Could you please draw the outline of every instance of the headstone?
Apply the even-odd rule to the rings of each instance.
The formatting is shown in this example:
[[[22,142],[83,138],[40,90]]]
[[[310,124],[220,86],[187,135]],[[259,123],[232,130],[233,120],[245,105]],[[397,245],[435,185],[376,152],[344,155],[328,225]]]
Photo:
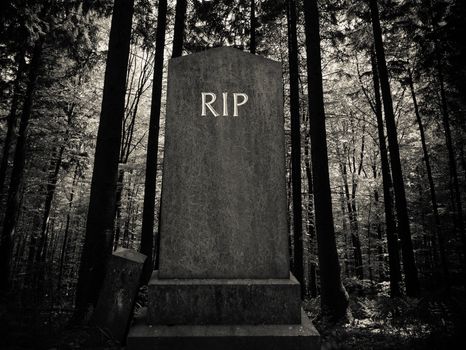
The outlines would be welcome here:
[[[283,109],[281,65],[277,62],[229,48],[219,48],[170,61],[166,118],[164,173],[162,193],[163,208],[161,216],[160,278],[287,278],[289,274],[287,240],[285,153],[283,126]]]
[[[91,325],[96,326],[108,332],[116,340],[123,344],[125,341],[129,326],[136,297],[138,293],[140,280],[143,266],[146,256],[133,250],[120,248],[112,254],[108,264],[107,271],[99,298],[91,319]]]
[[[217,48],[173,59],[169,63],[164,166],[160,236],[160,269],[153,273],[149,286],[149,303],[145,322],[151,325],[138,324],[131,329],[128,339],[128,349],[141,349],[153,346],[162,349],[260,349],[318,349],[319,335],[305,315],[301,312],[299,283],[289,272],[282,77],[281,64],[231,48]]]

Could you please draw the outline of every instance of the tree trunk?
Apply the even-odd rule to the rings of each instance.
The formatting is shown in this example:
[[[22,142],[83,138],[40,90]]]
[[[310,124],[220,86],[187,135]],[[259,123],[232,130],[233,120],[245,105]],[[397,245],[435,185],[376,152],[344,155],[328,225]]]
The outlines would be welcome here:
[[[294,0],[287,0],[288,16],[288,51],[289,63],[290,85],[290,105],[291,127],[291,166],[292,188],[293,216],[294,256],[293,273],[301,285],[301,294],[304,298],[305,292],[303,249],[302,212],[301,183],[301,131],[299,99],[299,76],[297,44],[296,21],[296,5]]]
[[[441,260],[444,281],[447,286],[449,285],[449,276],[448,263],[446,255],[444,238],[442,232],[438,207],[437,199],[430,162],[430,158],[428,153],[427,144],[425,138],[424,129],[419,111],[417,100],[412,77],[412,72],[408,69],[408,82],[410,89],[413,102],[416,119],[419,129],[420,134],[424,160],[428,179],[431,200],[435,223],[435,230],[439,245],[440,260]],[[434,247],[434,261],[436,261],[436,250]],[[432,240],[435,245],[435,238]]]
[[[446,95],[441,54],[438,45],[438,40],[434,37],[435,62],[437,73],[438,82],[440,86],[440,92],[442,120],[445,134],[445,140],[448,153],[450,176],[450,188],[452,188],[452,199],[456,211],[456,230],[462,242],[463,248],[463,266],[464,274],[466,274],[466,234],[465,230],[462,205],[461,196],[461,192],[458,179],[458,174],[456,160],[451,133],[450,122],[447,99]],[[435,20],[433,10],[433,6],[432,1],[429,1],[429,10],[432,23],[433,33],[438,32],[438,25]]]
[[[341,281],[339,261],[336,246],[333,218],[329,175],[324,107],[321,64],[319,18],[317,0],[304,1],[307,65],[311,148],[316,220],[316,227],[321,287],[321,301],[322,313],[335,321],[346,317],[348,305],[348,296]]]
[[[359,227],[357,219],[356,207],[353,203],[355,200],[354,196],[350,194],[349,189],[347,170],[347,165],[344,159],[340,160],[340,166],[343,180],[345,196],[345,201],[348,213],[348,216],[350,224],[350,230],[354,264],[355,272],[358,279],[363,279],[363,267],[361,246],[359,236]],[[355,185],[353,180],[353,192],[355,195]],[[343,158],[346,156],[343,154]],[[345,148],[345,153],[347,151]],[[353,178],[354,181],[354,175]]]
[[[313,298],[317,297],[317,283],[315,257],[315,251],[314,247],[315,241],[315,227],[314,204],[314,193],[312,179],[312,172],[310,163],[309,148],[309,137],[305,137],[305,159],[306,175],[308,182],[308,211],[307,216],[309,240],[309,252],[311,256],[309,260],[310,261],[309,276],[309,286],[310,296]]]
[[[29,122],[31,115],[34,95],[36,88],[42,54],[43,38],[39,38],[34,47],[30,65],[28,81],[21,116],[17,140],[7,202],[0,245],[0,291],[8,291],[11,266],[12,244],[12,237],[15,231],[17,222],[18,214],[20,210],[20,190],[23,183],[23,179],[25,163],[25,157]]]
[[[58,285],[58,289],[60,289],[63,276],[64,263],[66,259],[66,255],[68,243],[69,231],[71,219],[71,212],[72,212],[74,196],[78,178],[79,169],[77,164],[75,170],[73,177],[70,195],[68,203],[68,209],[66,217],[66,222],[63,235],[63,240],[59,263]]]
[[[3,198],[5,181],[8,167],[8,163],[10,155],[11,146],[14,140],[17,124],[17,114],[21,90],[21,82],[23,78],[24,71],[26,70],[25,55],[25,49],[21,49],[17,56],[19,61],[14,84],[10,110],[7,120],[7,131],[3,147],[2,158],[0,165],[0,202]]]
[[[341,215],[342,223],[342,232],[344,236],[344,273],[346,277],[350,277],[352,274],[352,266],[350,266],[350,255],[348,251],[352,245],[350,246],[347,232],[349,232],[347,223],[346,214],[346,200],[344,194],[344,190],[343,185],[339,191]]]
[[[113,241],[113,248],[114,252],[118,247],[121,233],[121,206],[123,187],[124,178],[124,174],[125,174],[123,169],[119,169],[118,174],[115,205],[115,233]]]
[[[374,200],[376,216],[377,228],[377,251],[378,271],[379,281],[385,281],[386,279],[385,271],[384,254],[383,243],[382,230],[379,212],[379,192],[376,187],[373,192],[374,196]],[[377,157],[375,155],[374,162],[371,166],[372,167],[374,182],[378,176],[377,167],[375,162]],[[379,106],[379,110],[381,111],[380,104],[380,96],[378,102]]]
[[[250,37],[249,50],[251,54],[255,54],[256,52],[256,23],[255,4],[255,0],[251,0],[250,9]],[[293,3],[293,7],[294,6],[294,0],[289,0],[288,2],[288,6],[290,6],[290,2]],[[296,18],[295,21],[296,23]]]
[[[369,0],[370,5],[375,49],[377,62],[378,74],[381,88],[389,146],[395,196],[395,203],[398,221],[398,227],[401,240],[403,267],[405,278],[406,292],[408,296],[414,297],[419,295],[420,291],[417,268],[415,262],[414,252],[412,244],[408,212],[404,183],[400,158],[397,131],[393,109],[392,98],[384,52],[377,0]]]
[[[177,0],[175,12],[175,19],[173,39],[173,43],[172,58],[178,57],[182,55],[183,49],[184,36],[185,26],[185,21],[187,5],[187,0]]]
[[[113,12],[103,93],[103,99],[97,138],[88,214],[86,228],[86,232],[82,255],[76,294],[76,306],[75,321],[81,321],[84,317],[89,303],[95,305],[100,291],[106,268],[107,262],[111,254],[113,239],[113,227],[115,212],[115,201],[118,172],[118,162],[120,150],[122,122],[124,117],[126,77],[128,61],[134,0],[115,0]]]
[[[152,259],[153,253],[156,188],[157,179],[158,141],[160,125],[160,117],[162,86],[165,37],[167,9],[167,0],[160,0],[158,6],[157,32],[156,37],[154,77],[153,79],[151,109],[147,149],[144,195],[140,252],[147,256],[142,276],[141,283],[145,284],[150,278],[154,264]],[[156,259],[155,269],[158,269],[158,253]],[[159,236],[157,233],[157,242]]]
[[[74,106],[68,112],[68,124],[67,129],[65,133],[63,143],[53,157],[50,166],[48,179],[46,192],[46,196],[43,215],[41,227],[40,237],[39,241],[38,250],[36,254],[35,261],[37,262],[42,259],[45,253],[45,245],[47,233],[47,229],[49,221],[53,198],[55,193],[56,186],[64,152],[69,135],[69,130],[71,122],[73,116],[73,112]]]
[[[437,70],[440,87],[442,118],[449,160],[450,178],[454,192],[454,201],[456,209],[456,223],[458,235],[459,235],[463,246],[463,268],[466,274],[466,236],[464,224],[461,196],[461,191],[459,185],[457,168],[455,154],[452,141],[451,131],[449,117],[443,74],[440,57],[437,57]]]
[[[369,275],[369,279],[371,283],[371,286],[373,283],[373,278],[372,257],[372,251],[371,222],[371,207],[372,203],[373,202],[369,201],[369,206],[367,224],[367,262]]]
[[[371,56],[372,74],[374,87],[375,101],[375,111],[377,122],[378,135],[381,161],[382,177],[384,200],[384,207],[386,227],[387,245],[389,260],[390,294],[393,298],[401,295],[399,284],[401,280],[400,262],[398,244],[398,238],[396,232],[396,227],[395,218],[393,210],[392,191],[392,183],[384,131],[384,126],[382,114],[382,106],[378,76],[375,57],[372,51]]]

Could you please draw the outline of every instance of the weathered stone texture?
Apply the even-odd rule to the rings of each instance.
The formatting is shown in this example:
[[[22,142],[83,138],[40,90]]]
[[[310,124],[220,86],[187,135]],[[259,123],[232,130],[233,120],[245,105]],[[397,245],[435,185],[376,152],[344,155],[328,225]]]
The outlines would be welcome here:
[[[113,338],[124,344],[136,297],[138,292],[141,273],[146,256],[135,251],[127,249],[121,248],[112,254],[108,264],[106,275],[98,301],[91,320],[91,324],[105,330],[110,333]]]
[[[159,279],[154,271],[149,287],[148,323],[155,325],[159,324],[172,325],[204,325],[233,324],[237,325],[252,324],[297,324],[301,322],[301,306],[299,282],[291,275],[289,279],[198,279]]]
[[[151,349],[164,350],[220,350],[258,350],[262,349],[273,350],[320,350],[320,338],[319,334],[303,311],[300,325],[238,325],[174,326],[149,326],[143,322],[138,322],[132,327],[128,337],[127,350],[147,350]]]
[[[281,67],[279,63],[230,48],[220,48],[170,60],[169,67],[165,145],[164,174],[162,195],[160,265],[160,278],[288,278],[289,270],[287,239],[283,114]],[[216,117],[207,109],[207,116],[201,116],[201,92],[215,93],[218,99],[212,105],[221,115]],[[244,93],[248,95],[248,102],[238,108],[238,117],[233,117],[233,93]],[[228,92],[228,106],[229,116],[223,116],[223,92]]]

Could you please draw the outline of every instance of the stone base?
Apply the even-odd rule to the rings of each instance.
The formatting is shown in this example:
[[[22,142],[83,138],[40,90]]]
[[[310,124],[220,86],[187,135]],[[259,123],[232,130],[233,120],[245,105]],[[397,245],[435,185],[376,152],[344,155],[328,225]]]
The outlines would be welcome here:
[[[148,286],[149,292],[148,323],[154,325],[247,325],[270,324],[299,324],[301,321],[300,284],[290,273],[290,278],[286,279],[159,279],[155,270]]]
[[[127,350],[133,350],[211,350],[258,350],[262,349],[273,350],[320,350],[320,338],[319,334],[303,311],[301,311],[301,324],[291,325],[208,325],[148,326],[143,320],[135,321],[135,325],[130,330],[127,340]]]

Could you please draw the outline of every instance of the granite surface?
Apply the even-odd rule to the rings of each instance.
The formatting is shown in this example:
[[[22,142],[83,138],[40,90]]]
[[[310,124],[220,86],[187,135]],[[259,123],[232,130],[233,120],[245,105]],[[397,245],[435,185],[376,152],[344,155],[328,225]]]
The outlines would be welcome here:
[[[209,325],[281,324],[299,324],[301,320],[300,284],[292,275],[287,279],[158,279],[156,271],[152,276],[148,286],[148,323],[154,325]]]
[[[136,350],[155,349],[162,350],[197,350],[201,349],[208,350],[257,350],[261,349],[274,350],[320,350],[320,338],[319,334],[303,311],[301,311],[301,324],[291,325],[209,325],[187,326],[148,326],[143,319],[137,320],[131,329],[127,341],[127,350]]]
[[[143,266],[146,256],[130,249],[120,248],[110,257],[105,278],[99,298],[93,313],[90,323],[106,332],[114,339],[118,340],[120,343],[124,343],[128,330],[135,302],[139,289],[139,284]]]
[[[163,186],[162,193],[160,263],[159,278],[289,278],[289,267],[286,208],[282,80],[281,65],[277,62],[231,48],[216,48],[199,53],[172,59],[169,63]],[[216,95],[216,101],[204,107],[204,117],[202,106],[202,92]],[[234,116],[234,93],[248,95],[236,95],[237,116]],[[204,102],[210,102],[214,96],[207,95]]]

